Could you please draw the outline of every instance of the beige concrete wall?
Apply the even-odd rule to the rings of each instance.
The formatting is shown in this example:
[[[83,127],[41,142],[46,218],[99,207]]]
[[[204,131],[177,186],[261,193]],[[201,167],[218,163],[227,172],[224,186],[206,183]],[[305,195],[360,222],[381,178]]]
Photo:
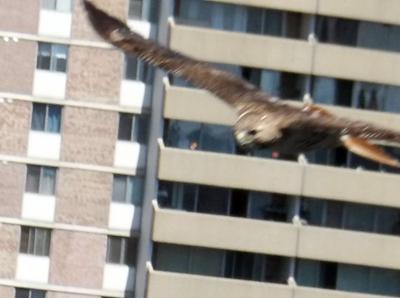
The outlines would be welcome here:
[[[307,258],[315,260],[323,260],[327,261],[353,264],[400,270],[400,238],[396,236],[379,235],[375,234],[314,227],[301,227],[299,233],[298,256],[302,258]]]
[[[232,32],[178,25],[171,26],[170,44],[171,48],[198,59],[213,62],[225,63],[253,67],[264,68],[303,73],[311,73],[312,45],[306,41],[265,36]]]
[[[230,154],[221,154],[169,148],[161,148],[158,174],[160,180],[176,181],[203,184],[233,188],[247,189],[259,191],[273,192],[277,192],[289,194],[300,194],[302,185],[302,167],[297,163],[250,157],[240,157]]]
[[[149,276],[148,298],[170,297],[179,298],[200,298],[209,297],[250,298],[293,298],[292,289],[287,286],[248,281],[200,276],[152,271]]]
[[[62,138],[61,159],[65,161],[85,163],[87,164],[106,165],[110,166],[113,164],[115,143],[117,138],[118,120],[118,113],[114,112],[105,111],[82,108],[68,107],[64,107],[63,113]]]
[[[102,288],[103,269],[106,253],[106,245],[107,239],[105,235],[97,235],[91,234],[58,230],[54,230],[52,234],[50,259],[51,257],[49,283],[58,285],[80,287],[98,289]]]
[[[85,295],[80,295],[68,293],[51,292],[47,292],[46,297],[47,298],[102,298],[99,296],[95,296],[89,295],[91,296]]]
[[[0,207],[0,216],[8,217],[19,218],[21,214],[22,204],[22,199],[25,187],[26,173],[26,166],[19,164],[9,163],[7,164],[0,164]]]
[[[0,31],[22,32],[27,33],[37,33],[38,29],[38,23],[40,4],[40,0],[20,1],[22,0],[0,0]]]
[[[116,50],[71,46],[69,50],[69,54],[68,75],[66,93],[67,98],[78,100],[91,101],[102,103],[112,103],[117,104],[119,100],[120,83],[122,78],[123,66],[123,57],[122,53]]]
[[[14,298],[15,296],[15,289],[11,287],[1,286],[0,287],[0,297],[5,298]]]
[[[28,137],[31,124],[31,119],[32,103],[20,101],[15,101],[11,103],[0,103],[0,154],[14,155],[19,156],[25,156],[27,152]]]
[[[102,227],[106,227],[108,223],[109,207],[111,199],[112,187],[112,174],[108,173],[94,172],[74,169],[60,168],[58,174],[57,201],[55,216],[55,221],[57,222],[80,225]]]
[[[16,269],[17,256],[19,249],[20,231],[20,227],[6,224],[2,224],[0,227],[0,279],[12,279],[15,277]]]
[[[155,213],[153,232],[153,241],[159,242],[174,243],[183,245],[209,247],[211,248],[267,254],[273,254],[285,256],[296,256],[297,230],[294,225],[256,220],[231,217],[200,214],[176,211],[157,209]]]
[[[17,43],[11,41],[7,43],[1,41],[0,52],[0,70],[0,92],[10,92],[26,94],[32,94],[33,82],[34,71],[36,67],[37,43],[28,41],[20,41]],[[12,1],[15,2],[24,3],[20,1]],[[4,11],[2,7],[1,11]]]
[[[72,20],[72,27],[71,34],[73,38],[81,39],[100,40],[100,39],[91,27],[87,18],[87,16],[81,1],[74,1],[74,12]],[[109,0],[93,0],[92,2],[101,8],[113,15],[126,20],[128,13],[128,0],[113,0],[111,6]]]
[[[252,6],[262,8],[267,8],[283,10],[299,12],[310,13],[314,13],[316,10],[318,0],[284,0],[286,1],[278,0],[210,0],[210,1],[222,3],[232,4],[239,5]]]

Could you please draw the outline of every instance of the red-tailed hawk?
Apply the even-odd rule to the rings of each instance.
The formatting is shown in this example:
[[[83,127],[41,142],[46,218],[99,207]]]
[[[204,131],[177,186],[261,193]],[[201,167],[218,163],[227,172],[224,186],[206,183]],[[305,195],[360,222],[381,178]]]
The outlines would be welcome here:
[[[321,148],[331,148],[343,145],[351,152],[387,165],[400,167],[399,161],[386,153],[373,143],[391,145],[400,144],[400,133],[391,130],[380,128],[362,121],[353,121],[335,116],[317,106],[310,105],[300,108],[288,105],[275,100],[255,86],[229,73],[217,69],[204,62],[193,59],[142,37],[129,29],[125,23],[99,9],[87,0],[83,0],[91,23],[100,36],[110,43],[128,54],[133,54],[147,62],[177,76],[180,76],[195,86],[207,90],[235,109],[237,113],[237,120],[233,127],[236,140],[239,145],[244,148],[270,148],[279,152],[287,154],[300,153]]]

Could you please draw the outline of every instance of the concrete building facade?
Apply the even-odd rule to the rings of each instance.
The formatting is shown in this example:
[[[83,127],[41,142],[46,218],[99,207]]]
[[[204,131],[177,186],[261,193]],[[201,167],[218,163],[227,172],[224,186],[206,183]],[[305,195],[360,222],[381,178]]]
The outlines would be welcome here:
[[[245,153],[235,146],[230,127],[236,117],[229,108],[205,91],[195,89],[178,78],[170,76],[118,51],[99,39],[90,27],[80,1],[56,0],[3,0],[0,15],[0,158],[0,297],[15,298],[186,297],[305,297],[383,297],[400,296],[400,211],[398,171],[363,160],[341,149],[309,153],[301,161],[278,158],[268,150]],[[368,121],[391,128],[400,128],[400,42],[399,3],[393,0],[297,0],[212,0],[125,0],[111,1],[93,0],[97,5],[126,20],[133,29],[170,47],[243,77],[273,95],[297,104],[310,99],[339,115]]]

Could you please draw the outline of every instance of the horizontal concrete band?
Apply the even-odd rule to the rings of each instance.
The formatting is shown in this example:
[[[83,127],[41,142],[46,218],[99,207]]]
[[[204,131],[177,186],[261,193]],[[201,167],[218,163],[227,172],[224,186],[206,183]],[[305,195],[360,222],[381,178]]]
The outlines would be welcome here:
[[[7,279],[0,279],[0,286],[21,288],[25,288],[34,289],[52,292],[55,292],[71,294],[92,296],[97,297],[99,296],[104,297],[108,297],[119,298],[126,297],[124,292],[106,290],[96,289],[90,289],[58,285],[29,282]]]
[[[171,25],[170,47],[198,59],[215,63],[222,63],[305,74],[323,76],[393,85],[400,85],[400,54],[389,52],[311,42],[300,40],[217,30],[181,25]]]
[[[226,297],[233,298],[243,298],[245,297],[258,298],[272,297],[277,298],[383,298],[389,296],[382,296],[354,293],[332,290],[325,290],[312,288],[274,284],[258,282],[209,277],[193,275],[155,271],[149,272],[148,298],[157,298],[161,297],[168,298],[202,298],[207,297],[222,298]]]
[[[325,0],[208,0],[215,2],[239,5],[251,6],[297,12],[309,14],[317,14],[336,17],[376,22],[399,25],[400,21],[398,15],[399,4],[397,0],[353,0],[347,1]]]
[[[196,246],[264,254],[268,254],[317,260],[394,269],[400,269],[400,238],[398,237],[351,231],[275,222],[186,212],[160,209],[156,207],[153,231],[153,240],[157,242]],[[390,250],[383,250],[382,247],[390,247]]]
[[[164,108],[164,117],[170,119],[184,120],[189,121],[227,125],[233,125],[235,121],[236,117],[234,110],[217,98],[206,91],[197,89],[172,86],[166,86],[166,92]],[[373,111],[327,105],[320,105],[339,117],[344,117],[355,120],[363,120],[378,125],[389,128],[393,128],[400,127],[400,114]],[[301,105],[304,103],[292,101],[283,101],[289,104]]]
[[[234,188],[258,191],[282,193],[290,195],[310,197],[384,206],[400,208],[399,191],[400,175],[315,165],[301,165],[300,163],[261,158],[240,156],[225,154],[160,147],[159,179],[163,180],[216,186],[230,188]]]

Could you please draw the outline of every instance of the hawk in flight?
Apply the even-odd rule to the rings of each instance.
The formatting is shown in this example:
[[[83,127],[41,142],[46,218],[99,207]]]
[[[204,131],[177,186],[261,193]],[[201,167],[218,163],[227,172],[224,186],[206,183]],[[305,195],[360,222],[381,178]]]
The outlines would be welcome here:
[[[195,86],[207,90],[233,108],[237,114],[237,118],[233,128],[236,141],[243,149],[260,148],[269,148],[285,154],[301,153],[316,149],[344,146],[353,153],[393,167],[400,167],[400,162],[386,153],[375,144],[380,144],[393,146],[400,145],[400,133],[388,129],[380,128],[362,121],[354,121],[334,116],[320,107],[309,104],[301,108],[288,105],[275,100],[255,86],[227,72],[217,69],[206,63],[191,58],[142,37],[133,31],[123,22],[99,9],[88,0],[83,0],[91,23],[100,36],[110,43],[128,54],[132,54],[145,61],[170,73],[183,78]]]

